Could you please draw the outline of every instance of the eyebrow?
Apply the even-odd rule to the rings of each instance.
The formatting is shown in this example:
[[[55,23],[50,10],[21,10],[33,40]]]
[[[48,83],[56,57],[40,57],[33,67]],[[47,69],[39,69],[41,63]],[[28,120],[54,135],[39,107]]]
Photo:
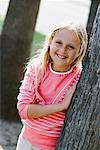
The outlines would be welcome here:
[[[71,46],[75,49],[77,49],[77,46],[72,44],[73,43],[69,43],[68,46]]]
[[[69,43],[66,45],[71,46],[74,48],[76,48],[75,44],[74,46],[73,43]],[[59,42],[63,43],[61,40],[57,39],[56,38],[55,42]]]

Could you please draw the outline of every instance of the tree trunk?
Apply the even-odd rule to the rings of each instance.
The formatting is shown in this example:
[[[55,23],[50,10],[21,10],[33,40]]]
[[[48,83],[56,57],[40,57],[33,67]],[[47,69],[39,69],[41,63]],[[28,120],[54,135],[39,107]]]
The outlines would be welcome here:
[[[90,36],[93,24],[95,17],[98,6],[100,2],[100,0],[91,0],[91,3],[89,15],[87,23],[87,28],[86,26],[87,29],[89,39],[90,37]]]
[[[9,6],[5,20],[1,36],[1,45],[0,49],[1,53],[1,99],[0,103],[1,109],[0,117],[8,120],[11,119],[11,120],[15,120],[19,118],[18,115],[16,107],[17,98],[16,98],[18,93],[18,89],[20,81],[23,77],[24,68],[25,66],[25,62],[29,59],[30,51],[30,46],[32,41],[33,33],[39,8],[40,0],[10,0]]]
[[[90,40],[88,52],[83,65],[83,72],[80,80],[77,86],[77,89],[73,97],[72,102],[68,111],[68,113],[66,117],[63,129],[57,145],[56,150],[100,150],[100,4],[99,6],[95,20],[92,31],[93,31]]]

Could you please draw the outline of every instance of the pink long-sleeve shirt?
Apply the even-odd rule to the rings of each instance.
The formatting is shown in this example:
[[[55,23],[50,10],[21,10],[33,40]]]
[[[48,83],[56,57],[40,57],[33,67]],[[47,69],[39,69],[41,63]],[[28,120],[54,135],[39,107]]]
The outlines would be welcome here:
[[[64,95],[67,94],[68,99],[72,100],[71,99],[75,90],[76,86],[82,70],[80,67],[75,67],[70,70],[70,71],[62,73],[56,72],[52,70],[51,65],[47,66],[45,74],[42,79],[40,81],[41,75],[42,77],[40,63],[36,64],[34,61],[29,64],[23,81],[21,85],[20,90],[18,97],[18,101],[17,106],[20,116],[24,125],[23,131],[22,132],[22,136],[26,138],[31,144],[37,147],[42,150],[54,150],[58,139],[61,133],[61,130],[64,122],[66,111],[63,111],[55,113],[54,114],[39,118],[33,119],[29,119],[27,115],[27,109],[29,104],[34,104],[32,103],[44,105],[50,104],[59,103],[64,99]]]

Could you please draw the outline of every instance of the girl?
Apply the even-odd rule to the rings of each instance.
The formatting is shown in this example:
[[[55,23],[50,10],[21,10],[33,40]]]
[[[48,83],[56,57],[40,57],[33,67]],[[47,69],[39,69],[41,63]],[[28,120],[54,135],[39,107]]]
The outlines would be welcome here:
[[[85,54],[87,46],[87,34],[85,29],[81,25],[71,24],[65,25],[60,26],[53,30],[51,34],[48,38],[45,45],[41,56],[32,60],[28,65],[27,68],[24,79],[22,83],[18,97],[18,101],[17,106],[19,113],[23,123],[23,128],[19,137],[17,145],[17,150],[54,150],[59,137],[60,136],[66,113],[70,103],[82,70],[82,60]]]

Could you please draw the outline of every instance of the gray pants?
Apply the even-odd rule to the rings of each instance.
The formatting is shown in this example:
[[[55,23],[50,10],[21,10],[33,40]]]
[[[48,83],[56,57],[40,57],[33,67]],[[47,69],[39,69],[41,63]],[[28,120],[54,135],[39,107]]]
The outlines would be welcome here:
[[[26,139],[21,136],[23,135],[20,135],[18,140],[16,150],[41,150],[31,145]]]

